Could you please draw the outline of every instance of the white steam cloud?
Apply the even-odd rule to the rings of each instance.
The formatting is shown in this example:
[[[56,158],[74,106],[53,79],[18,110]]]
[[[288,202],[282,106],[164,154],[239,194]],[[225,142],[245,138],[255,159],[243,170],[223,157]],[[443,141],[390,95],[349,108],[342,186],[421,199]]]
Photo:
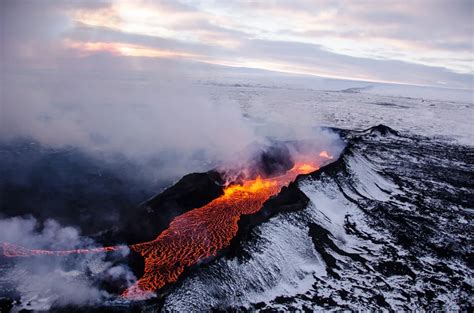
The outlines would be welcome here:
[[[61,38],[75,24],[64,12],[72,8],[108,6],[107,0],[97,5],[84,0],[72,4],[49,1],[40,4],[34,1],[17,2],[8,1],[2,4],[1,16],[2,38],[0,83],[2,92],[0,99],[0,140],[25,137],[53,146],[75,146],[109,159],[114,156],[124,156],[143,165],[143,174],[154,176],[176,178],[188,171],[208,169],[212,161],[225,159],[253,140],[253,129],[243,120],[238,106],[216,104],[187,78],[194,73],[193,65],[168,60],[122,57],[109,53],[85,57],[65,47]]]
[[[107,258],[104,253],[76,255],[57,257],[51,256],[8,259],[0,257],[0,288],[2,293],[14,288],[15,294],[2,294],[19,300],[14,309],[47,310],[53,307],[61,307],[67,305],[82,305],[99,303],[112,297],[99,283],[104,280],[129,286],[137,280],[126,264],[114,262],[124,258],[129,252],[124,248],[116,256]],[[48,220],[41,225],[32,217],[14,217],[10,218],[0,219],[0,242],[7,242],[37,249],[72,249],[96,246],[92,239],[81,237],[78,229],[71,227],[63,227],[53,220]]]
[[[167,80],[152,77],[144,81],[137,78],[127,79],[66,77],[59,74],[50,77],[40,77],[30,80],[22,78],[5,82],[5,95],[0,133],[2,138],[27,137],[46,145],[61,146],[67,145],[80,147],[89,152],[111,155],[123,155],[130,159],[149,165],[148,169],[158,170],[162,177],[169,175],[179,175],[191,170],[201,170],[209,166],[209,162],[228,158],[254,140],[253,130],[242,118],[238,107],[227,105],[216,105],[209,100],[206,95],[184,79],[167,76]]]

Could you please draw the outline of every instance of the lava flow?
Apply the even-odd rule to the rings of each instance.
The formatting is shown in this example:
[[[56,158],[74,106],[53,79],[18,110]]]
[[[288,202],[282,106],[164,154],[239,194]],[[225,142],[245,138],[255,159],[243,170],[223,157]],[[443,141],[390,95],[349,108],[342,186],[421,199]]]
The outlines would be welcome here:
[[[156,291],[168,283],[176,281],[185,268],[194,264],[203,259],[216,255],[218,251],[229,245],[232,238],[236,235],[238,228],[238,221],[242,215],[255,213],[260,209],[265,201],[273,195],[277,194],[282,187],[295,179],[297,175],[312,172],[320,168],[312,164],[298,164],[282,176],[266,179],[258,177],[254,180],[247,181],[240,185],[234,185],[226,188],[223,195],[204,206],[190,211],[177,217],[170,223],[169,228],[163,231],[155,240],[130,246],[133,250],[141,254],[145,260],[145,266],[144,275],[138,280],[136,284],[124,291],[123,295],[128,298],[138,299],[146,297],[147,293]]]
[[[229,245],[231,240],[237,233],[240,216],[257,212],[266,200],[279,192],[281,188],[295,179],[297,175],[309,173],[319,169],[319,164],[311,163],[297,163],[294,167],[281,176],[269,178],[258,177],[238,185],[231,185],[225,188],[224,194],[205,205],[187,212],[175,218],[166,229],[155,239],[148,242],[131,245],[128,247],[143,256],[145,264],[143,276],[132,286],[124,291],[122,295],[130,299],[142,299],[146,298],[167,284],[176,281],[186,267],[193,265],[202,260],[216,255],[218,251]],[[103,248],[58,251],[31,250],[3,243],[2,247],[4,256],[59,255],[74,253],[105,252],[118,250],[126,246],[107,247]],[[323,159],[333,159],[327,152],[323,151],[319,156]]]

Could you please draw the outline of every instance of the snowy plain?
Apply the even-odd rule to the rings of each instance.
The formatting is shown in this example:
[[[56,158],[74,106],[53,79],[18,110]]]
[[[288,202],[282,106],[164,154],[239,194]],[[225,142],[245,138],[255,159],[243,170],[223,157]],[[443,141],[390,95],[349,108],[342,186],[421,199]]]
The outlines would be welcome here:
[[[210,94],[212,99],[219,105],[238,105],[246,117],[259,124],[283,126],[291,121],[298,121],[299,127],[332,127],[350,129],[365,129],[379,124],[383,124],[399,131],[420,135],[454,140],[461,144],[474,145],[474,91],[446,89],[418,86],[343,80],[306,76],[298,76],[280,73],[256,72],[252,75],[235,71],[232,75],[224,73],[211,77],[195,77],[196,84]],[[270,132],[275,133],[275,127]]]

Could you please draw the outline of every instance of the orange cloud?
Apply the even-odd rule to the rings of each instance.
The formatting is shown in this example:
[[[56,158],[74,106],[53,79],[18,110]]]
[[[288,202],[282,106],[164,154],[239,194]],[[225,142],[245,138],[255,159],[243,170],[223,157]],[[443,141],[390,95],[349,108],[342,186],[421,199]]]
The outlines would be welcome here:
[[[69,40],[65,40],[63,43],[66,48],[73,49],[79,52],[79,54],[84,56],[100,52],[106,52],[115,55],[126,56],[145,57],[168,58],[199,58],[202,56],[191,53],[167,50],[146,47],[138,45],[127,44],[114,42],[78,42]]]

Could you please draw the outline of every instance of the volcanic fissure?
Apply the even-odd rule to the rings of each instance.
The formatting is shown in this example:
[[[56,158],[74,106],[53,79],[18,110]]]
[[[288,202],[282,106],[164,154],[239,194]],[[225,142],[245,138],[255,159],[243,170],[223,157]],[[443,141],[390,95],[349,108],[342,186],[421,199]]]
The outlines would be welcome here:
[[[161,232],[154,240],[125,246],[114,246],[86,249],[53,251],[45,250],[30,249],[7,243],[2,243],[3,255],[7,257],[22,257],[44,255],[60,256],[77,253],[86,253],[109,252],[128,248],[142,256],[144,260],[144,274],[134,284],[122,292],[123,297],[134,300],[146,299],[156,291],[170,283],[176,282],[185,269],[196,264],[200,261],[216,255],[222,249],[228,247],[238,230],[238,222],[241,216],[258,212],[266,201],[273,196],[278,194],[282,187],[286,186],[295,179],[298,175],[311,173],[319,169],[321,165],[332,158],[327,151],[322,151],[317,158],[308,158],[296,159],[291,168],[284,171],[277,176],[269,177],[258,175],[251,179],[239,179],[238,183],[229,183],[224,189],[224,194],[206,204],[188,211],[174,218],[166,229]]]

